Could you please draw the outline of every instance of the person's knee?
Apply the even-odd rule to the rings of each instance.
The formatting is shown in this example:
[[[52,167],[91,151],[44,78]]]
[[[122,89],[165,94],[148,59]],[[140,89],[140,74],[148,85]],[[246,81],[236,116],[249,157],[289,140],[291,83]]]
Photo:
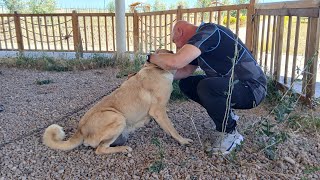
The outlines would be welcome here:
[[[185,93],[189,88],[188,89],[189,85],[188,80],[184,79],[180,79],[182,80],[179,80],[179,84],[178,84],[181,91]]]

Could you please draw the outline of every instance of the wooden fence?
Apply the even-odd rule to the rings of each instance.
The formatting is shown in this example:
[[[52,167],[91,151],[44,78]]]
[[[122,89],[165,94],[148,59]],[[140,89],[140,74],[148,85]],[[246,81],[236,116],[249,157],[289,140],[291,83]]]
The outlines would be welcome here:
[[[78,13],[74,11],[71,13],[47,14],[0,14],[0,28],[3,28],[0,32],[0,50],[37,51],[41,51],[93,53],[95,52],[100,53],[116,51],[115,20],[115,13]],[[213,22],[224,25],[230,28],[246,42],[250,48],[252,40],[251,35],[246,36],[246,34],[251,34],[252,28],[251,18],[253,13],[253,5],[247,4],[242,5],[238,5],[222,6],[205,8],[183,9],[180,7],[176,10],[140,13],[126,13],[126,50],[129,52],[138,52],[146,53],[161,47],[172,50],[176,49],[171,41],[171,31],[174,23],[178,20],[186,20],[195,24],[200,24],[202,21],[207,22]]]
[[[255,6],[254,33],[253,35],[254,41],[253,51],[256,58],[260,65],[264,67],[265,72],[274,78],[279,83],[279,87],[286,89],[292,87],[299,93],[301,94],[303,99],[310,103],[311,98],[314,97],[316,88],[316,79],[320,77],[320,73],[317,72],[318,59],[320,23],[319,18],[320,3],[315,1],[273,3],[267,4],[258,4]]]
[[[140,13],[126,13],[126,52],[148,53],[161,47],[175,51],[175,46],[171,41],[171,31],[174,24],[177,20],[186,20],[198,26],[201,22],[213,22],[228,27],[241,38],[254,54],[259,63],[264,69],[266,73],[274,77],[282,87],[289,87],[298,80],[302,82],[299,91],[305,99],[309,100],[314,96],[316,88],[316,77],[320,78],[317,72],[319,41],[319,3],[298,1],[294,2],[259,4],[255,4],[255,0],[250,0],[250,4],[232,5],[203,8],[183,9],[179,7],[175,10]],[[64,52],[77,52],[78,55],[84,53],[103,53],[116,51],[115,18],[115,13],[78,13],[74,11],[70,13],[48,14],[0,14],[0,50],[13,51],[41,51]],[[313,63],[308,64],[311,58]]]

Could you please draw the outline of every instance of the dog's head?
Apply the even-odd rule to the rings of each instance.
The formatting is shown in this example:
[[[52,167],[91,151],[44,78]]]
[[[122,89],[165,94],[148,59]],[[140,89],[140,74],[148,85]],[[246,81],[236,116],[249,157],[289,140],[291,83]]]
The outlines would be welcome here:
[[[173,54],[173,51],[172,51],[165,49],[158,49],[154,52],[157,54],[165,53],[169,53]]]
[[[173,51],[165,49],[157,49],[155,52],[155,54],[163,54],[167,53],[174,54]],[[152,64],[149,63],[145,63],[144,67],[148,66],[152,65],[151,66],[155,64],[150,65]],[[172,70],[168,71],[171,72],[173,74],[177,73],[176,72],[176,70]]]

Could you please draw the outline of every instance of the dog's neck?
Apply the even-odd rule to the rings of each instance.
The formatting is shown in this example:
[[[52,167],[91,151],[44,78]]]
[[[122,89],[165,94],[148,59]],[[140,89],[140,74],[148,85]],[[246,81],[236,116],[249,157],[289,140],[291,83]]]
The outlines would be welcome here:
[[[168,70],[164,69],[157,65],[153,63],[146,62],[144,66],[146,67],[151,66],[155,67],[162,70],[174,75],[175,74],[177,70]]]

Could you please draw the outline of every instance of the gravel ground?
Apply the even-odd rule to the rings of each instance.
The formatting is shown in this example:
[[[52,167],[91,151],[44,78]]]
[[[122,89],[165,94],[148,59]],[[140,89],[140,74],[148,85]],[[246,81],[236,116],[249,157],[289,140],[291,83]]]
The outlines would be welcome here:
[[[250,126],[268,114],[268,105],[263,105],[251,110],[235,111],[242,118],[239,124],[241,133],[245,136],[246,140],[241,149],[235,153],[225,157],[218,155],[210,155],[204,152],[201,143],[205,146],[215,141],[214,126],[203,108],[191,101],[177,102],[170,102],[168,109],[168,114],[179,133],[186,137],[194,140],[193,144],[188,147],[179,145],[174,139],[164,133],[157,124],[153,121],[130,136],[127,144],[134,149],[130,154],[94,155],[94,149],[82,146],[67,152],[51,150],[44,146],[41,141],[44,128],[53,123],[59,123],[65,130],[68,137],[74,132],[80,118],[98,99],[107,94],[124,81],[125,79],[116,78],[117,70],[110,68],[84,71],[64,72],[47,72],[0,67],[0,82],[1,86],[0,103],[4,107],[4,111],[0,112],[0,180],[5,179],[215,179],[298,179],[302,178],[311,179],[320,179],[320,147],[319,134],[313,133],[288,131],[290,136],[288,140],[278,146],[277,152],[280,156],[275,160],[267,159],[257,144],[258,137]],[[36,80],[53,80],[53,84],[37,85]],[[196,130],[191,120],[195,123]]]

